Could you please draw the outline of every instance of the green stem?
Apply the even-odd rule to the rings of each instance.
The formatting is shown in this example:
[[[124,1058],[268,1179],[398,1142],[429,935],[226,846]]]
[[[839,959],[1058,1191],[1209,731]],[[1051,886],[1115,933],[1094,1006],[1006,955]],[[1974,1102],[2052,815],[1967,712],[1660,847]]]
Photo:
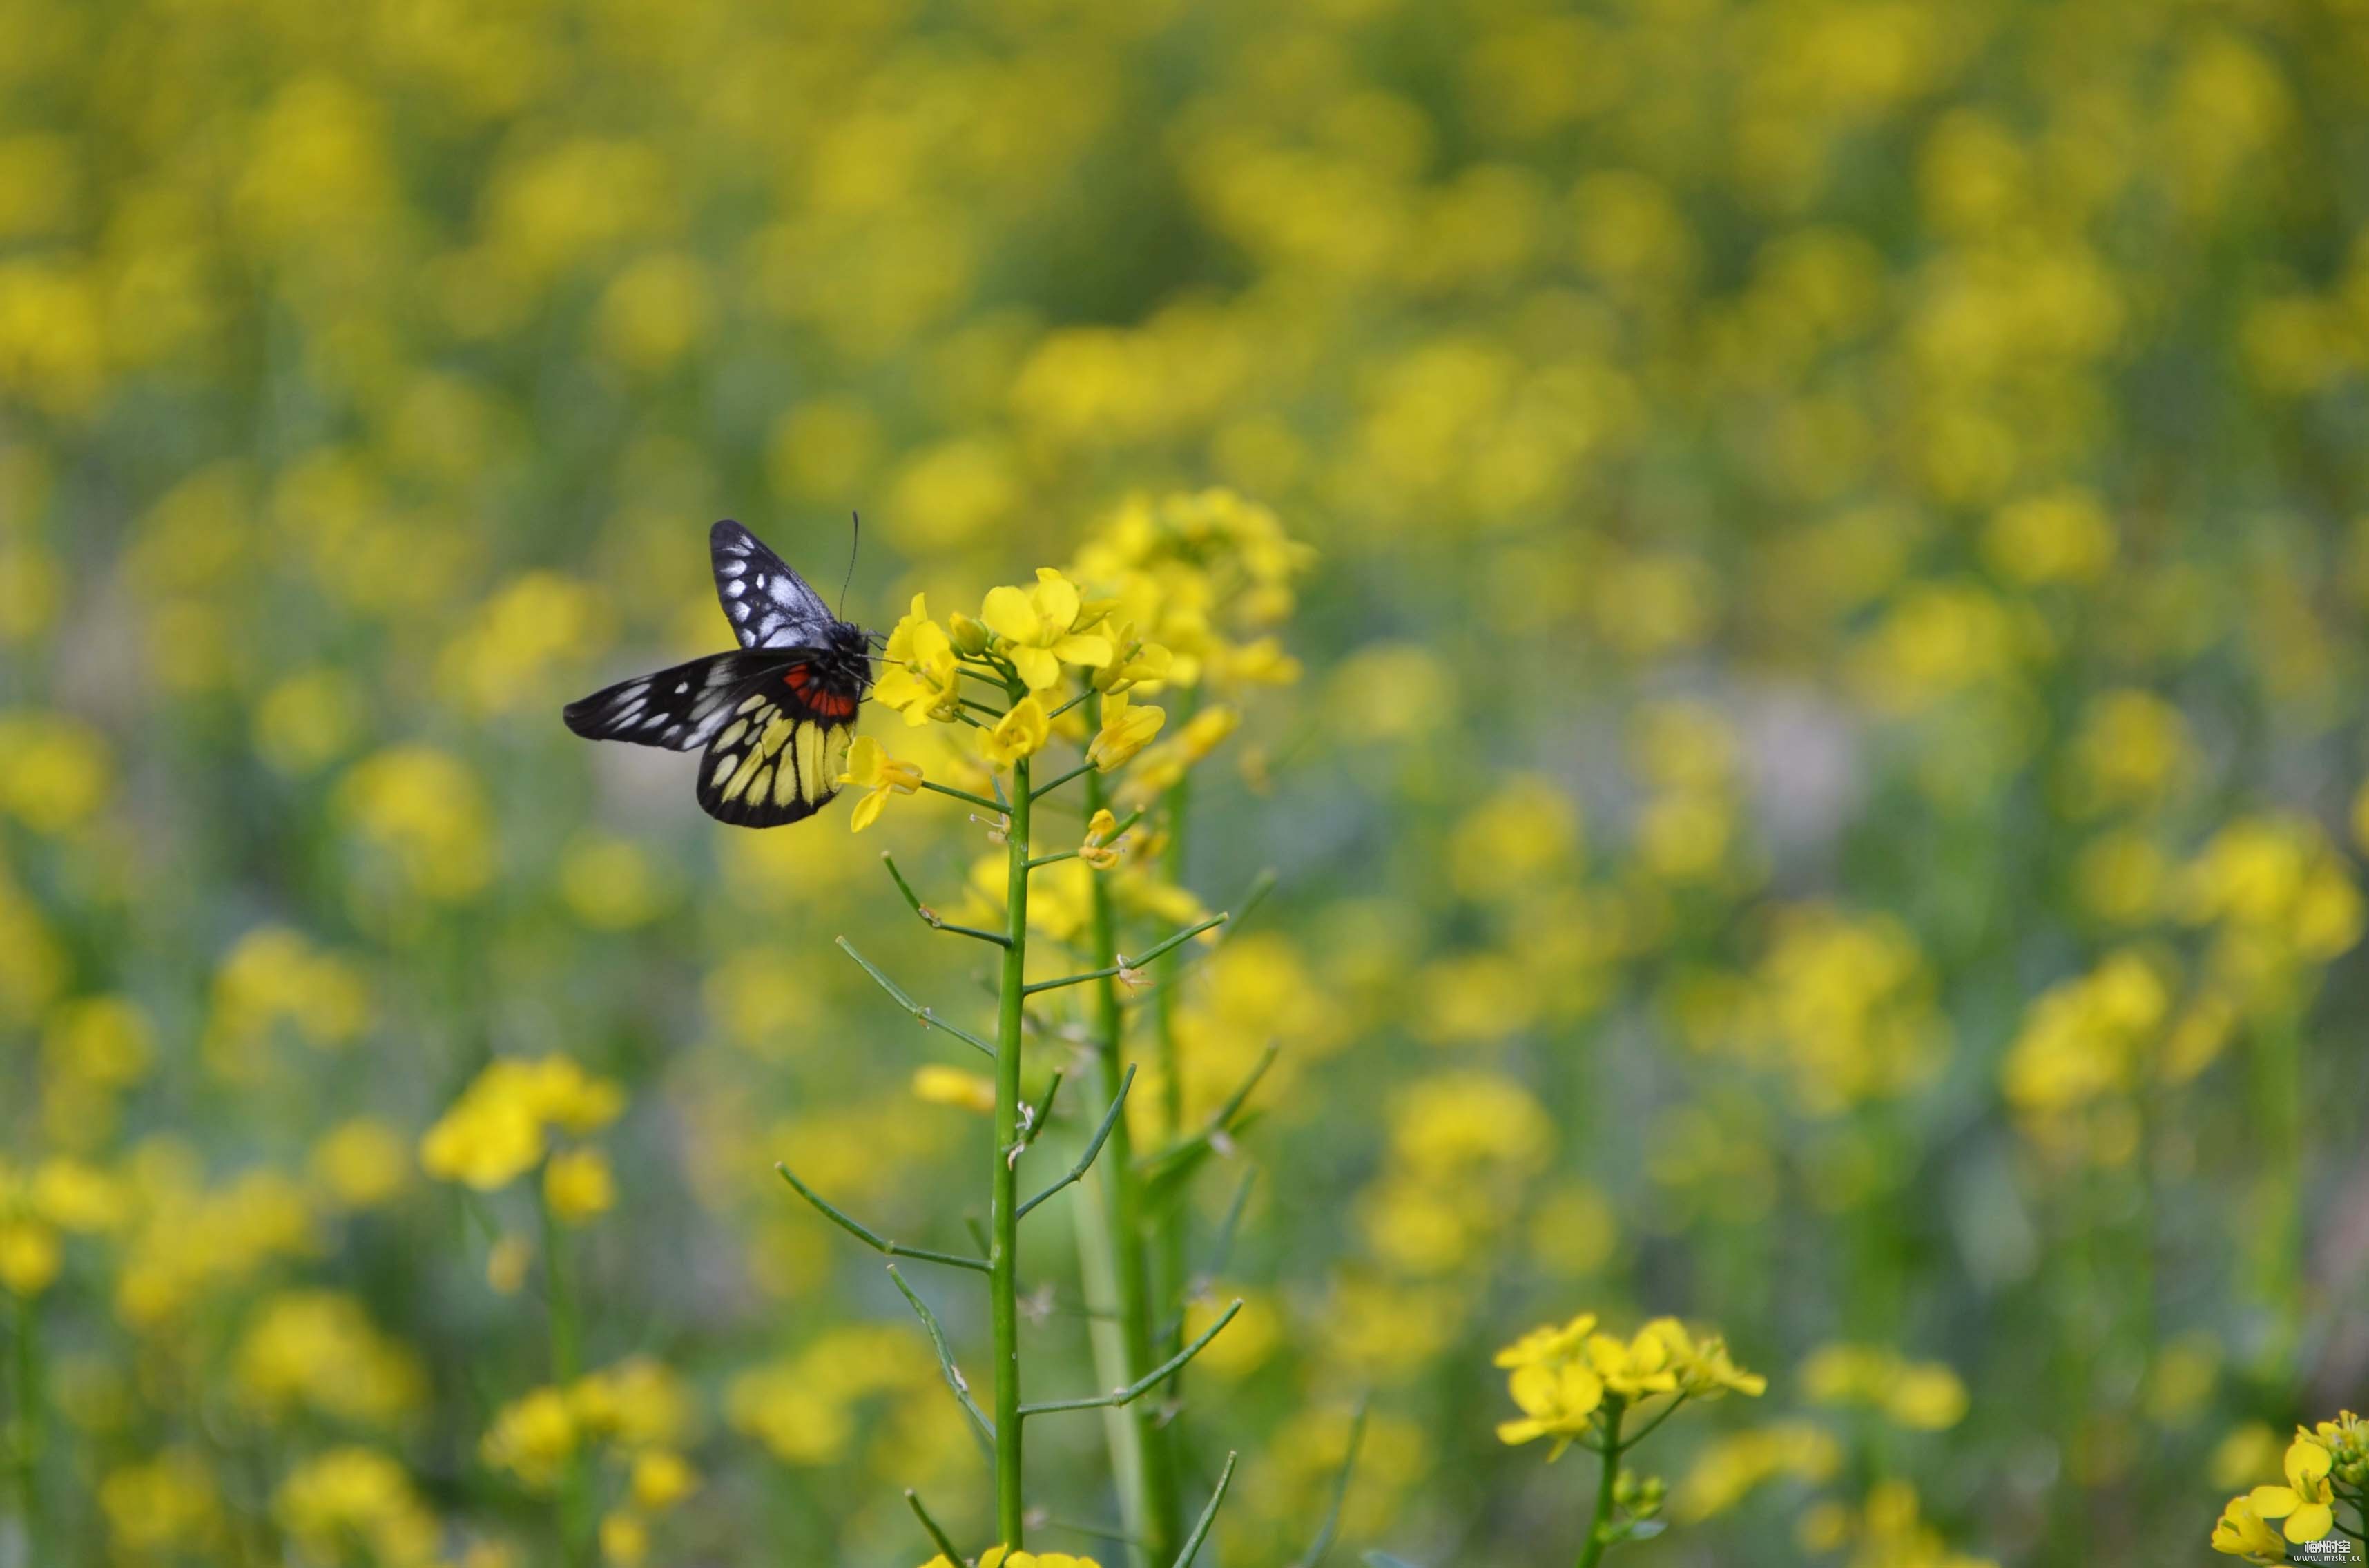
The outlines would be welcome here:
[[[1124,1363],[1117,1385],[1131,1383],[1158,1363],[1142,1224],[1143,1196],[1127,1116],[1121,1116],[1113,1127],[1105,1155],[1093,1171],[1104,1202]],[[1144,1402],[1114,1413],[1114,1426],[1125,1422],[1134,1439],[1114,1443],[1114,1463],[1135,1468],[1119,1475],[1121,1499],[1139,1499],[1140,1516],[1125,1518],[1130,1534],[1141,1538],[1137,1560],[1159,1565],[1174,1559],[1184,1526],[1173,1428],[1161,1420],[1157,1402]],[[1093,983],[1093,1046],[1099,1082],[1105,1100],[1115,1096],[1123,1079],[1124,1009],[1116,979],[1105,977]],[[1117,946],[1116,916],[1107,879],[1097,874],[1090,883],[1092,962],[1097,968],[1116,968]],[[1105,779],[1098,773],[1085,775],[1085,807],[1089,817],[1107,805]],[[1088,706],[1088,727],[1099,727],[1099,700]]]
[[[1623,1407],[1618,1402],[1608,1405],[1605,1419],[1605,1438],[1601,1451],[1601,1462],[1594,1516],[1576,1568],[1594,1568],[1600,1561],[1608,1543],[1619,1461],[1623,1448],[1619,1438]]]
[[[16,1365],[17,1422],[16,1459],[28,1564],[47,1562],[44,1545],[45,1533],[40,1474],[45,1440],[44,1399],[40,1379],[38,1305],[35,1297],[27,1296],[17,1299]]]
[[[1007,839],[1007,910],[999,1000],[990,1251],[992,1322],[998,1540],[1015,1552],[1024,1544],[1017,1305],[1017,1197],[1014,1150],[1018,1142],[1023,1020],[1024,1001],[1031,802],[1029,761],[1024,758],[1013,762]]]
[[[1154,1000],[1167,1129],[1172,1138],[1182,1134],[1184,1091],[1176,1047],[1174,973],[1179,960],[1172,956],[1165,965]],[[1162,874],[1172,885],[1183,886],[1187,863],[1187,822],[1192,775],[1187,771],[1167,792],[1165,819],[1167,833],[1162,857]],[[1178,700],[1179,722],[1189,722],[1197,704],[1196,692],[1188,689]]]
[[[564,1391],[582,1375],[580,1329],[567,1255],[568,1241],[565,1226],[551,1207],[542,1172],[537,1174],[536,1185],[544,1241],[544,1276],[553,1383]],[[594,1562],[589,1458],[579,1442],[569,1454],[556,1511],[563,1559],[569,1568],[592,1568]]]
[[[1176,1013],[1179,971],[1184,956],[1180,948],[1162,958],[1152,998],[1166,1138],[1171,1143],[1183,1136],[1184,1113],[1184,1073],[1179,1048]],[[1166,1304],[1176,1331],[1156,1351],[1172,1349],[1182,1342],[1183,1308],[1188,1282],[1184,1206],[1172,1204],[1165,1207],[1159,1225],[1155,1299]],[[1172,885],[1183,887],[1187,863],[1187,830],[1191,776],[1188,770],[1165,794],[1166,839],[1162,854],[1162,874]],[[1198,688],[1187,688],[1178,695],[1176,719],[1180,727],[1192,719],[1198,704]],[[1172,1380],[1167,1397],[1173,1402],[1179,1391]]]

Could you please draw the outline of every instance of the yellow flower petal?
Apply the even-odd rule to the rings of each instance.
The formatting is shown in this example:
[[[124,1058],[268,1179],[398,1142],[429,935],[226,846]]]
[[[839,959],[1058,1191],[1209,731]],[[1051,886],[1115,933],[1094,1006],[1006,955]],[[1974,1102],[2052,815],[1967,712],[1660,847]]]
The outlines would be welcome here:
[[[1041,567],[1037,569],[1038,586],[1033,592],[1034,606],[1048,631],[1055,635],[1068,632],[1077,620],[1081,601],[1077,588],[1055,568]]]
[[[1022,681],[1033,691],[1043,691],[1054,686],[1059,680],[1059,661],[1052,652],[1042,648],[1015,647],[1006,651]]]
[[[1114,649],[1108,638],[1097,635],[1073,634],[1062,637],[1056,642],[1051,651],[1061,660],[1073,664],[1100,668],[1108,665],[1114,657]]]
[[[2319,1540],[2327,1536],[2333,1528],[2333,1514],[2331,1505],[2325,1503],[2310,1503],[2296,1508],[2287,1516],[2283,1528],[2284,1536],[2290,1542],[2301,1543]]]
[[[2301,1499],[2292,1488],[2280,1485],[2257,1486],[2248,1496],[2247,1501],[2255,1513],[2264,1518],[2279,1518],[2290,1514],[2301,1505]]]
[[[1042,625],[1035,606],[1028,596],[1017,588],[1003,586],[990,590],[984,601],[981,618],[990,630],[1016,644],[1034,644],[1042,635]]]

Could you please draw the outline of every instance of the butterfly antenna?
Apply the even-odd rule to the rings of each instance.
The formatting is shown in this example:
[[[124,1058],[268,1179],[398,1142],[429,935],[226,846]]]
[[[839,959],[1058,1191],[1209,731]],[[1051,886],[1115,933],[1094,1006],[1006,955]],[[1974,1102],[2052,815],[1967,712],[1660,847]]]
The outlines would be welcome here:
[[[860,541],[860,512],[852,510],[851,553],[850,563],[843,581],[838,613],[843,619],[845,596],[851,583]]]

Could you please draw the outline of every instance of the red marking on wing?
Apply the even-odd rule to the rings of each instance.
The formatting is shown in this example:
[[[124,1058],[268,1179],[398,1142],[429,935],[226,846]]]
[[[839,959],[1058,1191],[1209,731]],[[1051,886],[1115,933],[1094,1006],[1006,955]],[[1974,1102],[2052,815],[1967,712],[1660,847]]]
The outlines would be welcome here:
[[[792,666],[785,671],[784,679],[793,688],[802,690],[807,685],[810,676],[809,667],[804,663]]]
[[[814,694],[810,699],[817,711],[828,716],[842,718],[853,715],[856,706],[855,700],[842,693],[823,692]]]

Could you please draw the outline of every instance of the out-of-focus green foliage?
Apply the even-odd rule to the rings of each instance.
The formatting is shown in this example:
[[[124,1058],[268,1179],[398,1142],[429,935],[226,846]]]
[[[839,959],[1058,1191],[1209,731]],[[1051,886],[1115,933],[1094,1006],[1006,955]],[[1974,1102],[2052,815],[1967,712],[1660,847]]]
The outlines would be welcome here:
[[[901,802],[861,841],[843,816],[756,835],[701,817],[685,760],[573,741],[556,708],[607,681],[726,645],[701,541],[731,514],[830,585],[864,512],[848,613],[884,629],[923,590],[943,613],[1072,553],[1131,496],[1229,486],[1318,550],[1282,646],[1305,676],[1260,698],[1196,784],[1185,884],[1217,910],[1272,864],[1279,887],[1175,997],[1190,1105],[1214,1105],[1274,1044],[1259,1116],[1220,1163],[1261,1176],[1211,1301],[1248,1300],[1187,1381],[1188,1492],[1244,1454],[1206,1563],[1288,1563],[1316,1530],[1361,1394],[1373,1394],[1338,1549],[1482,1568],[1573,1558],[1590,1478],[1503,1446],[1498,1345],[1580,1309],[1714,1323],[1769,1386],[1656,1438],[1675,1528],[1619,1552],[1637,1563],[2169,1562],[2203,1554],[2216,1499],[2277,1474],[2289,1428],[2357,1399],[2369,1368],[2359,866],[2369,569],[2369,8],[2355,0],[1845,0],[784,6],[712,0],[0,0],[0,1296],[11,1310],[6,1553],[38,1528],[50,1564],[541,1562],[556,1453],[592,1431],[612,1561],[908,1564],[928,1555],[900,1488],[983,1543],[978,1455],[889,1281],[772,1175],[775,1160],[898,1235],[956,1244],[988,1134],[937,1068],[976,1065],[895,1010],[831,938],[981,1011],[873,864],[879,841],[950,906],[990,848],[959,815]],[[544,1191],[571,1227],[584,1377],[552,1387],[532,1183],[505,1187],[526,1103],[572,1141]],[[1036,1244],[1032,1379],[1086,1388],[1073,1254]],[[1034,1450],[1031,1494],[1060,1519],[1111,1518],[1099,1427],[1083,1421]],[[462,1096],[492,1058],[575,1062],[530,1093]],[[1185,1230],[1206,1247],[1233,1187],[1205,1177]],[[486,1120],[422,1145],[455,1104]]]

